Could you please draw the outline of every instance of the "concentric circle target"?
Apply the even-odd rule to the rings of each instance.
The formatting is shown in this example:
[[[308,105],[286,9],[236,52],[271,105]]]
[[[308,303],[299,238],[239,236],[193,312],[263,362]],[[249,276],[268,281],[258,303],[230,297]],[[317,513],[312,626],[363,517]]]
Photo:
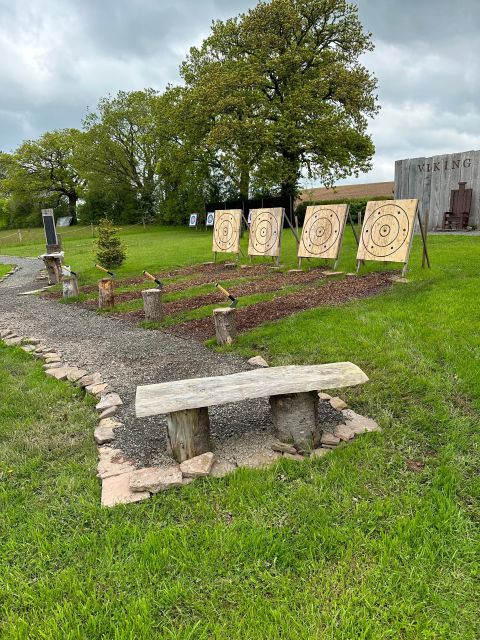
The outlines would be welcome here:
[[[274,248],[278,243],[280,231],[278,220],[270,211],[262,211],[254,217],[250,232],[254,249],[259,253],[266,254]]]
[[[367,252],[376,258],[385,258],[395,253],[403,246],[410,236],[410,221],[406,212],[401,206],[390,204],[381,205],[371,213],[369,217],[365,220],[362,231],[362,242]]]
[[[313,255],[320,255],[328,251],[338,240],[340,236],[342,224],[336,210],[322,208],[314,211],[305,223],[303,233],[303,242],[306,250]]]
[[[234,215],[230,213],[222,213],[219,217],[215,225],[214,231],[216,244],[221,250],[227,252],[236,246],[238,235],[238,225]]]

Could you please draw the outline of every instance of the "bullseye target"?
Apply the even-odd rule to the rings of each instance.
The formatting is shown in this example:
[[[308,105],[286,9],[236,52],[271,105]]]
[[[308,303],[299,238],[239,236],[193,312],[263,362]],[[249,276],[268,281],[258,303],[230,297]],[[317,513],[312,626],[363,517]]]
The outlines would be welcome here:
[[[256,209],[252,210],[252,220],[250,228],[248,255],[271,256],[279,256],[283,224],[284,212],[283,208],[270,208],[268,209]]]
[[[241,208],[232,210],[216,210],[215,215],[212,249],[213,252],[239,253],[240,245],[241,217],[242,213]]]
[[[415,223],[415,217],[417,209],[417,200],[403,200],[372,202],[367,204],[357,256],[357,260],[388,261],[404,263],[408,261]]]
[[[328,258],[337,259],[339,252],[348,212],[348,205],[344,204],[337,205],[320,205],[307,207],[300,244],[298,251],[298,258]]]

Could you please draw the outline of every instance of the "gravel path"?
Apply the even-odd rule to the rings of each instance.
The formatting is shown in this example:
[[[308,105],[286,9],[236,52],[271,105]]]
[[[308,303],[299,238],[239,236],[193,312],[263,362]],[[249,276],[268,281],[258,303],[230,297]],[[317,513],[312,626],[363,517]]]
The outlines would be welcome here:
[[[40,339],[48,346],[54,347],[68,364],[86,369],[90,372],[98,372],[122,397],[124,404],[118,416],[125,426],[116,430],[115,447],[120,449],[140,466],[172,463],[166,454],[165,423],[162,417],[136,419],[134,413],[135,386],[185,378],[227,374],[252,368],[243,359],[233,355],[218,354],[191,340],[187,340],[157,331],[148,331],[134,327],[121,319],[108,318],[72,305],[65,305],[35,296],[18,296],[18,292],[39,289],[44,284],[34,279],[43,265],[38,259],[0,256],[0,262],[19,265],[20,269],[0,284],[0,325],[13,330],[20,335]],[[210,411],[213,441],[217,449],[227,454],[231,451],[246,455],[265,448],[267,440],[271,441],[271,423],[268,400],[260,399],[252,401],[212,407]]]

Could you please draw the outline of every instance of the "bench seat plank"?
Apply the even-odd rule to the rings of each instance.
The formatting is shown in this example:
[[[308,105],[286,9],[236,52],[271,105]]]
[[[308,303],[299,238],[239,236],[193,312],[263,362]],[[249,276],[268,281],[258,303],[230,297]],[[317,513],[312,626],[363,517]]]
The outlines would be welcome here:
[[[178,411],[219,405],[254,398],[346,387],[364,383],[368,381],[366,374],[355,364],[348,362],[305,366],[292,365],[258,369],[222,376],[188,379],[149,385],[138,386],[136,396],[136,417],[144,417]]]

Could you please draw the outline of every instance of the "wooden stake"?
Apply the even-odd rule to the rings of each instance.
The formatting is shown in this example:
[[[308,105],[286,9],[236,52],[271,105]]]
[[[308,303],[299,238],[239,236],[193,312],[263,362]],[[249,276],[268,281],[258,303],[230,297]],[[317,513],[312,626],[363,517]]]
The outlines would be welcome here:
[[[219,308],[214,309],[213,313],[217,343],[220,345],[229,345],[233,343],[236,335],[235,318],[235,314],[236,310],[233,308]]]
[[[180,463],[186,460],[212,450],[210,439],[210,425],[209,421],[208,408],[204,407],[197,409],[189,409],[172,412],[167,414],[166,418],[167,422],[167,436],[169,453]]]
[[[49,285],[56,284],[62,281],[62,276],[61,261],[60,257],[48,256],[49,255],[42,257],[47,270]]]
[[[163,315],[162,308],[162,302],[161,298],[162,294],[162,290],[154,287],[153,289],[143,290],[142,293],[145,317],[145,321],[154,322],[160,321]]]
[[[98,281],[99,293],[98,303],[100,309],[109,308],[114,308],[114,281],[109,278],[103,278]]]
[[[75,274],[70,276],[63,277],[63,298],[67,298],[74,297],[79,295],[78,278]]]

